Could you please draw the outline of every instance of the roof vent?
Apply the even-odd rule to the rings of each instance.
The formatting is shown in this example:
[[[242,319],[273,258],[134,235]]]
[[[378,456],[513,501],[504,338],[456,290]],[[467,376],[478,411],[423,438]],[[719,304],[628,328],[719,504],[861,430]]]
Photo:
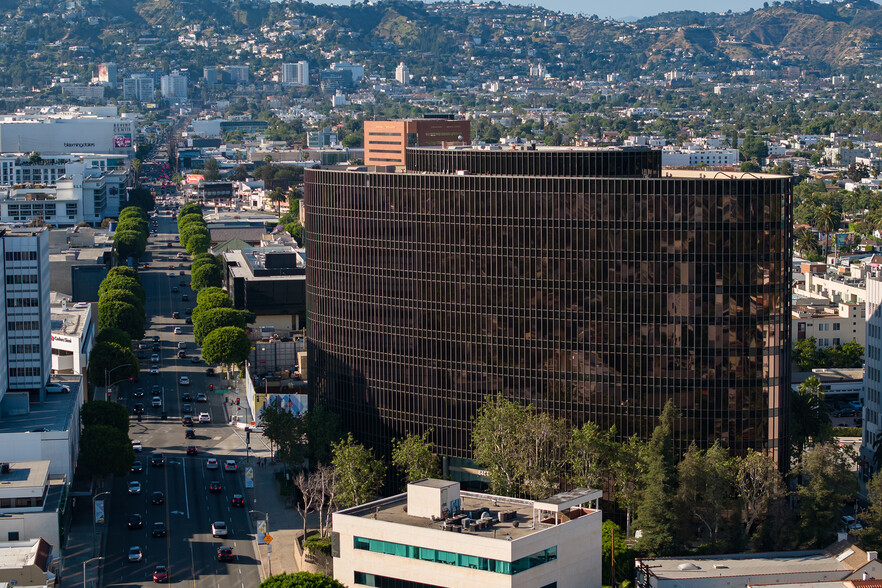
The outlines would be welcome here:
[[[681,571],[696,571],[700,569],[699,567],[694,564],[690,562],[686,562],[678,565],[678,569]]]

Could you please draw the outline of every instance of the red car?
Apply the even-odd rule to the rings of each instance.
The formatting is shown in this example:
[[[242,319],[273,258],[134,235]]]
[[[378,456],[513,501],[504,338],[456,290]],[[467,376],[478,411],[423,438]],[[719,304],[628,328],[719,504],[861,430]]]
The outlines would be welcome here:
[[[221,493],[222,491],[222,485],[220,482],[216,481],[212,481],[209,486],[209,492],[212,493]]]
[[[217,551],[217,561],[222,562],[233,561],[233,552],[231,547],[227,546],[220,546]]]
[[[163,565],[157,565],[154,570],[152,578],[154,583],[166,583],[169,581],[169,577],[167,567]]]

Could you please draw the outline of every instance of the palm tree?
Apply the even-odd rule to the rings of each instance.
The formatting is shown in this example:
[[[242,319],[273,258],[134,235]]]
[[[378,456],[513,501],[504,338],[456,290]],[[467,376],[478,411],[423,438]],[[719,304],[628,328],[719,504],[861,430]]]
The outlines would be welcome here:
[[[805,228],[800,228],[796,234],[796,248],[804,257],[809,254],[821,252],[818,238],[812,230]]]
[[[269,197],[270,201],[276,202],[277,206],[277,216],[280,215],[280,206],[281,202],[286,201],[287,198],[283,190],[279,188],[275,188],[270,192]]]
[[[841,220],[841,213],[827,204],[823,204],[815,213],[814,218],[817,228],[825,233],[825,260],[828,252],[830,233],[839,227]]]
[[[797,458],[801,460],[805,447],[809,443],[818,443],[830,436],[830,421],[825,403],[823,402],[824,394],[820,380],[816,376],[812,376],[799,385],[796,391],[792,392],[790,417],[791,421],[791,438],[795,446]]]

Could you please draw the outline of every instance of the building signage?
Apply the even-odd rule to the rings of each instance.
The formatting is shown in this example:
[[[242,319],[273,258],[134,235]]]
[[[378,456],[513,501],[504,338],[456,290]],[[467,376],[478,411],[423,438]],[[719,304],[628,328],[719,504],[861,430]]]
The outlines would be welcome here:
[[[52,342],[57,341],[63,343],[72,343],[72,339],[70,338],[57,335],[52,335],[51,338]]]
[[[130,133],[126,133],[124,134],[118,134],[114,135],[113,143],[115,148],[130,148],[132,145],[132,137]]]
[[[83,148],[96,147],[95,143],[91,142],[65,142],[63,147],[74,148]]]

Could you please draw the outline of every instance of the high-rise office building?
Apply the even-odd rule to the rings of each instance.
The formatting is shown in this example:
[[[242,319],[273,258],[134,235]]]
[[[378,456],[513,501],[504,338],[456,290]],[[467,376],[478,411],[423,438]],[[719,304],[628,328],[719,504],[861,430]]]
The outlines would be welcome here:
[[[188,76],[185,74],[173,73],[161,77],[160,83],[161,93],[163,97],[171,99],[186,100],[187,94]]]
[[[154,90],[155,86],[153,77],[139,75],[132,76],[123,80],[123,98],[126,100],[135,100],[141,102],[148,102],[154,99]]]
[[[406,147],[429,146],[442,146],[446,143],[460,145],[469,143],[471,134],[470,121],[436,115],[432,118],[413,119],[394,121],[364,121],[364,131],[365,165],[392,165],[401,167],[405,165]]]
[[[309,85],[309,66],[307,61],[301,61],[294,63],[282,63],[281,83],[299,86],[304,86]]]
[[[718,440],[738,454],[752,448],[773,453],[786,468],[788,443],[790,307],[791,179],[783,176],[662,171],[660,151],[641,148],[600,149],[542,148],[522,144],[511,148],[460,147],[406,149],[406,172],[308,169],[305,178],[309,384],[312,399],[341,414],[345,427],[379,450],[388,451],[392,438],[434,429],[432,439],[455,475],[461,458],[469,458],[472,419],[485,397],[499,393],[568,420],[575,427],[592,420],[605,429],[615,425],[621,439],[634,434],[648,439],[667,400],[672,399],[682,413],[673,433],[682,451],[693,441],[703,448]]]
[[[212,86],[218,84],[218,68],[214,66],[207,66],[203,68],[203,78],[205,85]]]
[[[98,81],[112,87],[116,86],[118,77],[118,73],[116,64],[112,62],[107,62],[99,64],[98,75]]]
[[[49,380],[51,369],[51,356],[50,275],[48,231],[44,228],[5,228],[0,231],[0,258],[3,264],[3,276],[2,285],[5,303],[0,311],[0,359],[4,367],[0,372],[0,400],[8,391],[24,391],[38,395]]]

